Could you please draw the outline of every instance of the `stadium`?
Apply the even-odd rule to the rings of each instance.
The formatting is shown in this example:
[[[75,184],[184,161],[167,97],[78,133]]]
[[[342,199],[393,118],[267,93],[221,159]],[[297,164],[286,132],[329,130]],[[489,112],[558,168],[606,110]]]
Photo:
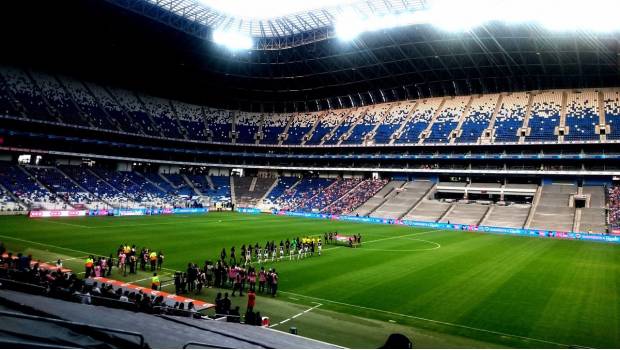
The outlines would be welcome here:
[[[48,1],[20,0],[1,3],[0,108],[0,342],[1,347],[54,348],[620,348],[620,29],[618,1],[404,0],[82,0]]]

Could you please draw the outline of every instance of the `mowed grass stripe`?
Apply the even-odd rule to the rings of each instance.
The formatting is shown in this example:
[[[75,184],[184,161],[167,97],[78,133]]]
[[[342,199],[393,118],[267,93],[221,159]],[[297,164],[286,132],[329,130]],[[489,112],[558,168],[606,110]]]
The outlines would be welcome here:
[[[263,215],[245,215],[221,213],[210,213],[203,217],[90,218],[63,220],[57,222],[96,227],[95,229],[49,224],[44,220],[29,220],[22,218],[2,218],[2,235],[88,252],[107,255],[123,242],[163,249],[167,255],[166,266],[173,269],[184,269],[188,261],[202,263],[205,259],[218,257],[221,248],[256,242],[262,245],[268,240],[280,240],[288,237],[318,234],[335,230],[345,233],[362,233],[367,246],[387,251],[342,248],[326,251],[325,257],[271,264],[281,273],[281,288],[291,293],[334,301],[325,307],[340,312],[383,320],[394,319],[399,323],[506,345],[523,347],[575,345],[599,347],[619,347],[620,341],[618,334],[620,274],[620,247],[612,245],[449,231],[423,233],[426,229],[397,226],[354,223]],[[418,235],[423,239],[440,244],[442,248],[430,251],[396,252],[392,250],[428,247],[427,243],[410,240]],[[500,333],[535,339],[539,342],[503,338]],[[492,334],[472,330],[475,328],[497,333]]]

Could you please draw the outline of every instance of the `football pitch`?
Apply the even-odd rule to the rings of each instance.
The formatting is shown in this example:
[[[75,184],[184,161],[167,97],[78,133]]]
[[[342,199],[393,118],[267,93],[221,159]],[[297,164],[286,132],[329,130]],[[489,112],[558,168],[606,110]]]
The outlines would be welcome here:
[[[274,328],[285,331],[294,325],[301,335],[348,347],[379,347],[392,332],[404,333],[412,339],[415,347],[505,347],[564,348],[570,346],[620,348],[620,245],[439,230],[388,225],[355,223],[265,215],[211,213],[205,215],[187,216],[32,219],[21,217],[0,217],[0,239],[10,251],[31,253],[35,259],[53,261],[62,256],[66,267],[83,272],[83,257],[87,254],[110,255],[122,243],[165,251],[165,281],[175,269],[185,270],[189,261],[202,266],[205,260],[216,260],[221,249],[250,243],[264,245],[267,240],[281,241],[297,236],[318,235],[331,230],[345,234],[360,233],[363,237],[363,246],[359,248],[324,246],[323,256],[264,264],[276,268],[280,276],[279,293],[276,298],[258,297],[256,309],[269,318]],[[149,274],[144,272],[124,277],[115,272],[112,278],[147,285]],[[208,289],[193,298],[213,302],[217,289]],[[246,298],[233,297],[232,302],[244,311]],[[173,285],[164,284],[167,291],[173,291]]]

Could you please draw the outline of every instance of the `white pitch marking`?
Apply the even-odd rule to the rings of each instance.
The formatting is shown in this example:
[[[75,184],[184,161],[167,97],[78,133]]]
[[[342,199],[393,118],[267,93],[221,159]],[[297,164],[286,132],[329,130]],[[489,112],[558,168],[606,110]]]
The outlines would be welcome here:
[[[441,248],[440,244],[436,242],[425,240],[406,237],[403,238],[408,238],[411,240],[424,242],[429,243],[434,245],[435,246],[431,248],[411,249],[382,249],[368,248],[364,248],[364,250],[378,251],[391,252],[409,252],[424,251],[428,251],[435,250]]]
[[[526,340],[550,344],[566,348],[571,347],[570,345],[555,342],[536,338],[534,338],[496,331],[480,328],[459,324],[436,320],[410,315],[384,310],[341,302],[322,298],[314,297],[296,293],[284,291],[280,291],[283,293],[297,296],[305,298],[312,299],[334,304],[377,312],[392,315],[433,323],[482,332],[503,336]]]
[[[312,302],[316,304],[316,305],[297,314],[278,323],[269,326],[269,328],[272,328],[277,326],[288,322],[315,309],[321,306],[322,306],[322,304],[314,302]]]
[[[68,223],[60,221],[50,220],[45,220],[45,219],[42,221],[41,222],[58,224],[63,225],[75,227],[77,227],[89,229],[94,228],[91,226],[76,224]]]

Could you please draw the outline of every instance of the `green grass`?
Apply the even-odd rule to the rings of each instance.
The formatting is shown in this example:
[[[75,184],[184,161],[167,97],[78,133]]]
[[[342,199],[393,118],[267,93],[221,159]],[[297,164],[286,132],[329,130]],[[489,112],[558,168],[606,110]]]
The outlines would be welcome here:
[[[24,250],[44,260],[54,260],[57,256],[78,257],[87,252],[108,255],[123,242],[165,250],[167,268],[183,269],[189,261],[201,264],[207,259],[215,259],[223,247],[276,240],[334,230],[345,233],[362,233],[365,242],[362,248],[339,248],[326,250],[323,256],[300,261],[269,264],[280,272],[280,295],[276,298],[259,298],[257,308],[275,324],[315,305],[321,306],[275,328],[286,331],[291,326],[297,326],[300,334],[349,347],[378,347],[392,331],[408,334],[418,347],[553,347],[578,346],[620,348],[620,246],[600,243],[580,242],[380,225],[259,215],[210,213],[206,216],[110,218],[28,219],[21,217],[0,217],[0,239],[13,251]],[[217,291],[210,289],[196,298],[211,301]],[[66,261],[68,266],[81,271],[81,260]],[[145,278],[148,274],[141,273],[124,279],[129,281]],[[236,298],[232,304],[245,305],[245,299]]]

